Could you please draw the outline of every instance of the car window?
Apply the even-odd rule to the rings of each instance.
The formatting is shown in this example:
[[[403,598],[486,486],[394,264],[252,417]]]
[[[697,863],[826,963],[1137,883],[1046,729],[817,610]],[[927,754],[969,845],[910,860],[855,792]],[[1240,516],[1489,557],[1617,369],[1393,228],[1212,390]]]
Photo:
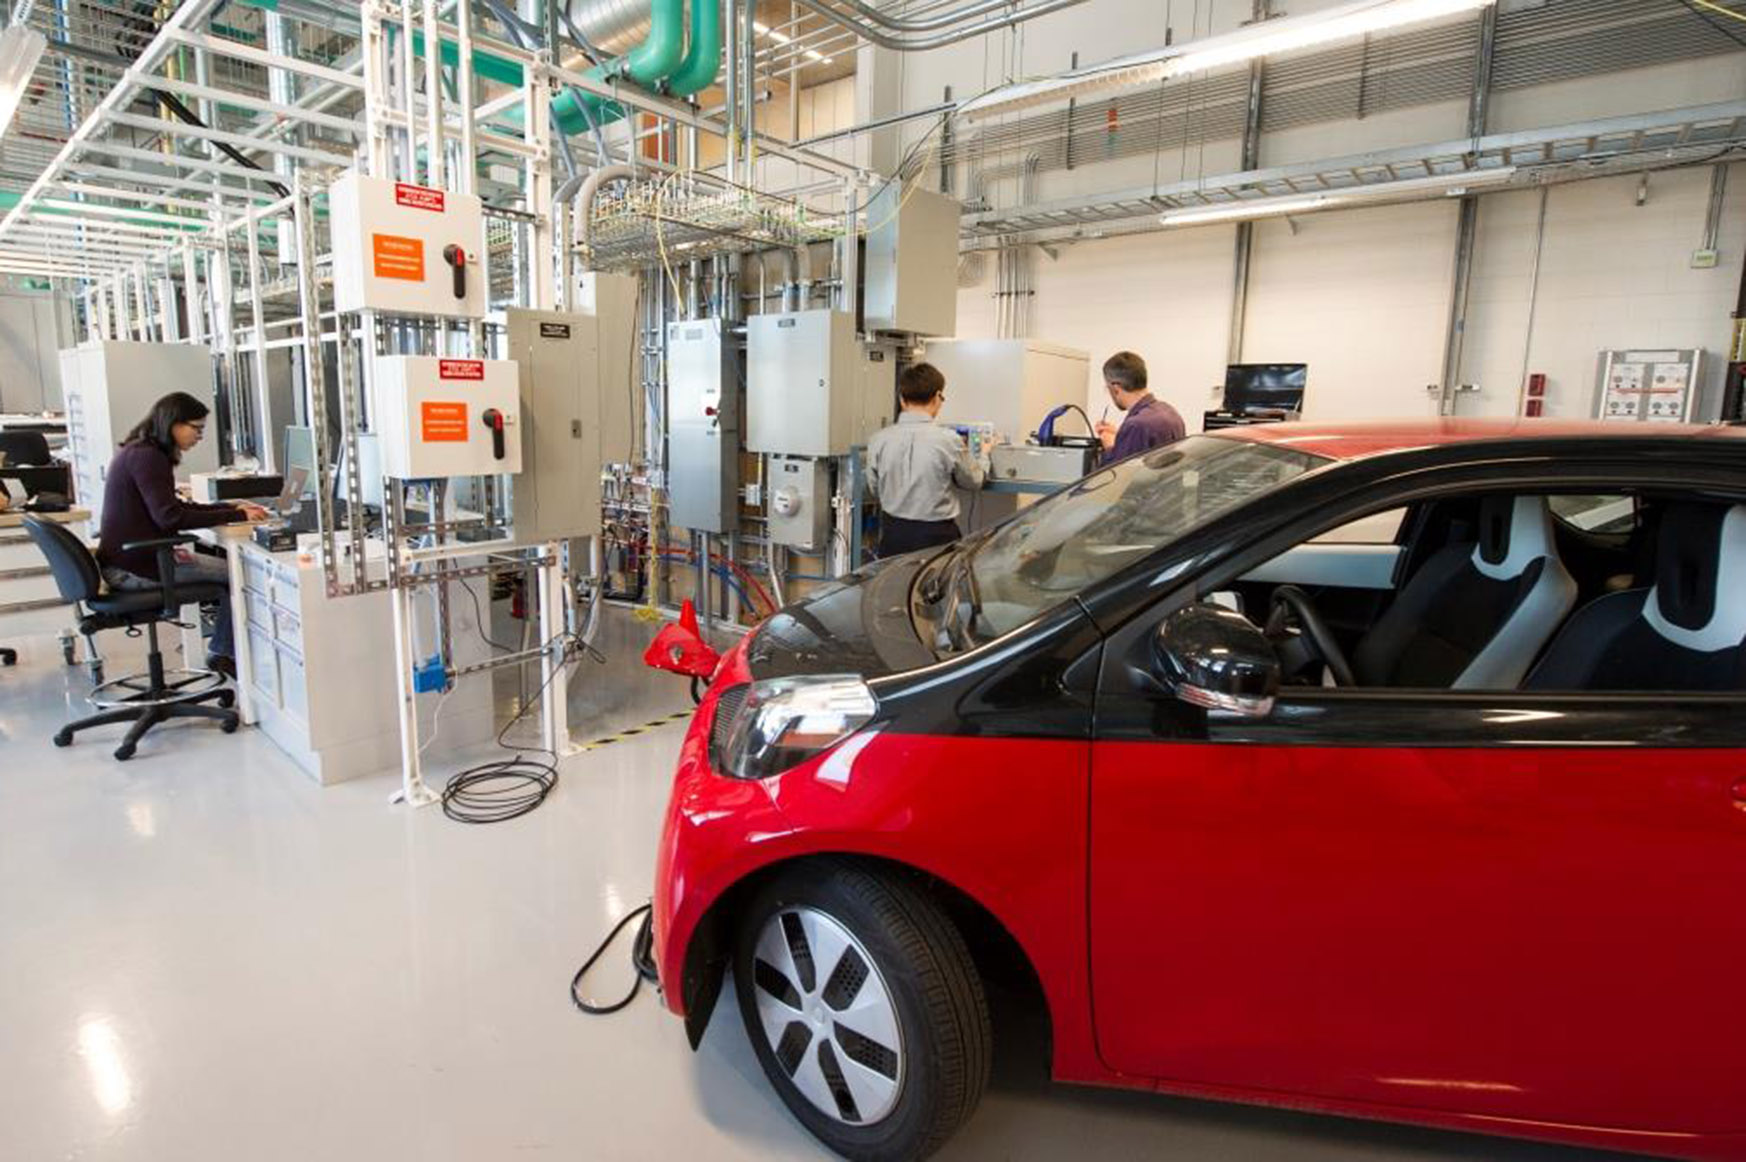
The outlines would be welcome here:
[[[1028,508],[971,549],[967,599],[974,608],[965,620],[970,640],[992,640],[1231,509],[1321,465],[1328,460],[1297,450],[1237,438],[1198,436],[1119,462]]]
[[[1638,526],[1638,503],[1635,497],[1627,495],[1586,495],[1578,496],[1560,495],[1548,497],[1548,507],[1559,521],[1582,532],[1601,534],[1628,534]]]
[[[1407,511],[1406,507],[1397,507],[1352,521],[1310,539],[1306,544],[1369,544],[1374,545],[1395,544]]]

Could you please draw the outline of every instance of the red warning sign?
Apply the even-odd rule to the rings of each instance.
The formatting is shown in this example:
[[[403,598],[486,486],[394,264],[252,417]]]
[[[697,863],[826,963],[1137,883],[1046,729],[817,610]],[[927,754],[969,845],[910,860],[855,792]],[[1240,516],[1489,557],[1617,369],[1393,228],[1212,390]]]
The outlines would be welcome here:
[[[398,205],[441,213],[445,207],[445,196],[443,190],[402,183],[395,183],[395,200]]]
[[[380,278],[422,282],[425,277],[423,242],[417,238],[376,233],[372,235],[373,273]]]
[[[484,362],[480,360],[450,359],[442,359],[439,363],[439,379],[447,380],[483,381],[484,377]]]
[[[468,406],[465,402],[425,401],[420,406],[422,440],[427,443],[442,442],[467,442],[469,433],[467,424]]]

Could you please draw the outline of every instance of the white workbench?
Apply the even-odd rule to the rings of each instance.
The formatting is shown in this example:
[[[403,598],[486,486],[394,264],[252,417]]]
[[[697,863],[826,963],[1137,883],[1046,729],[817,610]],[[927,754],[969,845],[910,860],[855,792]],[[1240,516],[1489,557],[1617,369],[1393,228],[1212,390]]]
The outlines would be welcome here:
[[[324,572],[316,556],[270,552],[252,541],[252,526],[240,524],[202,530],[201,539],[224,549],[230,561],[238,679],[238,709],[315,780],[323,785],[401,767],[392,611],[386,590],[332,599],[326,597]],[[489,674],[463,677],[443,702],[439,734],[425,760],[440,768],[443,753],[488,742],[495,734]],[[489,652],[477,625],[472,603],[456,584],[450,606],[454,661],[461,666],[484,660]],[[421,738],[431,740],[439,694],[420,695]],[[435,652],[434,617],[426,614],[420,652]],[[484,579],[474,578],[482,609],[489,609]],[[375,559],[369,566],[371,578],[385,577],[385,563]],[[421,610],[432,606],[421,597]]]

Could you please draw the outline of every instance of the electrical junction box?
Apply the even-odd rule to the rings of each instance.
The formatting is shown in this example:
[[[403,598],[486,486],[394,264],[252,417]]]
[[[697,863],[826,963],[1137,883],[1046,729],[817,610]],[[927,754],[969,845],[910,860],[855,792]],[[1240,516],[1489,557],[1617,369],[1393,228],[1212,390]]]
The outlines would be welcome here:
[[[895,408],[895,349],[881,346],[864,347],[857,336],[853,316],[842,311],[814,310],[802,312],[753,315],[747,323],[747,449],[752,452],[793,456],[844,456],[856,445],[864,445],[873,431],[891,421]]]
[[[891,181],[876,194],[866,209],[866,242],[864,320],[867,331],[903,332],[927,336],[950,336],[956,332],[958,242],[961,205],[949,196],[913,188],[906,191],[901,181]]]
[[[768,508],[768,535],[774,543],[813,553],[824,549],[830,536],[831,522],[831,486],[829,461],[776,455],[770,457],[767,470]]]
[[[604,381],[599,371],[600,328],[594,315],[517,309],[504,312],[507,352],[519,372],[522,469],[513,483],[513,519],[516,541],[532,544],[586,535],[597,536],[601,531],[601,477],[606,441]]]
[[[377,355],[373,365],[383,475],[393,479],[418,479],[518,473],[522,470],[521,396],[517,364],[509,361],[422,356]]]
[[[738,507],[740,423],[737,357],[731,338],[723,337],[720,318],[671,323],[667,331],[669,520],[675,526],[714,534],[737,529]]]
[[[398,314],[483,318],[487,309],[486,237],[480,197],[366,176],[351,170],[331,185],[328,198],[333,254],[335,307],[342,312],[368,310]]]

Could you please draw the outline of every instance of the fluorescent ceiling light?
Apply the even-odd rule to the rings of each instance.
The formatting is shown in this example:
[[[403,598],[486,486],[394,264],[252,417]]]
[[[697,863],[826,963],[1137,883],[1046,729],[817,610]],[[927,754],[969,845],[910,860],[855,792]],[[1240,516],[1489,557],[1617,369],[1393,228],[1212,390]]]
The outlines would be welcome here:
[[[46,40],[42,34],[24,24],[15,24],[0,33],[0,133],[4,133],[11,124],[38,63],[46,48]]]
[[[822,54],[816,50],[810,49],[806,49],[806,56],[818,63],[823,64],[829,64],[833,63],[833,58]]]
[[[1488,7],[1497,0],[1357,0],[1319,12],[1259,22],[1238,30],[1038,80],[1010,85],[967,101],[957,112],[969,121],[1100,92],[1119,90],[1244,63],[1268,55],[1317,47]]]
[[[1511,180],[1515,173],[1514,166],[1421,178],[1386,182],[1321,192],[1286,195],[1166,212],[1159,219],[1164,226],[1179,227],[1303,214],[1355,204],[1413,197],[1419,194],[1440,194],[1451,197],[1463,196],[1477,187],[1490,186]]]

